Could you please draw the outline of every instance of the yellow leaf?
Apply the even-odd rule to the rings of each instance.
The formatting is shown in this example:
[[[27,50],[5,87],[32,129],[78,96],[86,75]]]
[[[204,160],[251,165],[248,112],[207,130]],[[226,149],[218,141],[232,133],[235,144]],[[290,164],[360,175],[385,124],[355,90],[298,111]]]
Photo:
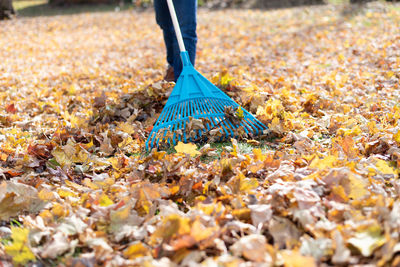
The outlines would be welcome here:
[[[129,204],[117,210],[112,210],[110,213],[110,215],[111,221],[120,222],[125,220],[129,217],[132,206]]]
[[[123,254],[125,258],[134,259],[138,257],[143,257],[149,255],[150,251],[149,249],[140,242],[136,242],[124,250]]]
[[[57,190],[57,194],[58,193],[60,197],[64,198],[69,197],[74,197],[77,195],[74,192],[69,189],[65,187],[63,188],[61,188]]]
[[[394,141],[398,142],[396,143],[400,145],[400,130],[398,131],[397,132],[397,133],[393,135],[393,137]]]
[[[15,227],[11,227],[11,231],[12,231],[11,237],[13,240],[11,244],[6,246],[5,247],[5,252],[12,257],[13,262],[17,265],[24,265],[28,263],[29,261],[33,261],[35,260],[35,256],[30,249],[28,245],[28,238],[29,230],[24,228]]]
[[[253,152],[255,160],[264,161],[266,158],[266,156],[262,154],[262,153],[261,149],[257,148],[255,148],[254,150],[253,148]]]
[[[154,160],[162,160],[166,154],[166,152],[165,151],[161,151],[159,152],[155,150],[153,151],[152,152],[152,156]]]
[[[285,108],[283,106],[282,102],[279,100],[270,98],[263,106],[258,106],[257,110],[256,115],[260,116],[264,116],[267,118],[266,119],[270,120],[284,112]]]
[[[366,195],[368,192],[368,190],[366,188],[366,183],[362,180],[361,179],[356,177],[355,175],[351,174],[349,177],[350,193],[349,191],[348,197],[354,199],[359,199]]]
[[[67,167],[67,168],[71,166],[72,165],[72,161],[60,147],[57,147],[52,151],[52,155],[55,157],[56,161],[60,164],[62,168]]]
[[[94,146],[93,139],[93,137],[90,142],[91,143],[81,144],[81,145],[83,148],[87,150],[88,149],[92,148]]]
[[[283,265],[286,267],[313,267],[317,266],[314,259],[311,257],[301,255],[299,252],[286,250],[281,254],[283,258],[285,264]]]
[[[239,119],[243,119],[244,117],[244,113],[243,109],[239,106],[236,112],[236,114]]]
[[[52,208],[52,212],[55,216],[60,218],[68,215],[69,214],[69,210],[65,208],[64,207],[64,206],[58,203],[54,203]]]
[[[75,84],[71,84],[71,85],[68,90],[68,94],[71,95],[75,95],[76,93],[76,91],[77,89]]]
[[[109,206],[114,204],[114,203],[106,194],[102,194],[99,200],[99,202],[100,206],[105,207]]]
[[[175,150],[179,153],[183,153],[188,154],[192,157],[194,157],[201,154],[198,150],[197,152],[197,147],[195,144],[189,143],[186,144],[182,142],[178,142],[178,145],[175,146]]]
[[[54,198],[54,194],[53,192],[46,189],[42,189],[38,194],[39,198],[44,201],[50,201],[54,199],[55,197]]]
[[[148,198],[146,193],[143,190],[139,192],[139,198],[136,205],[140,207],[145,213],[146,214],[148,214],[152,205],[152,203]]]
[[[206,228],[202,223],[197,220],[192,224],[191,232],[191,236],[193,236],[196,241],[199,242],[206,239],[211,237],[216,231],[218,229],[215,227]]]
[[[374,250],[379,247],[383,245],[387,241],[383,235],[381,234],[382,230],[380,226],[375,225],[377,226],[372,226],[368,228],[368,229],[361,232],[356,233],[355,236],[349,239],[348,242],[350,244],[359,250],[363,256],[367,257],[371,256]]]
[[[170,188],[170,191],[171,195],[174,195],[179,192],[180,187],[178,186],[174,186]]]
[[[232,159],[224,158],[223,157],[220,161],[221,170],[221,174],[224,175],[229,173],[232,172],[233,167],[232,164]]]
[[[89,153],[83,149],[81,149],[78,145],[78,149],[77,153],[72,157],[73,162],[78,163],[84,163],[88,162],[89,158]]]
[[[332,194],[333,194],[339,197],[344,201],[348,201],[349,199],[343,187],[339,185],[340,186],[336,186],[332,187],[332,191],[331,189]]]
[[[238,175],[231,179],[227,184],[231,189],[234,193],[247,192],[254,189],[258,187],[258,183],[257,179],[253,178],[247,178],[242,174],[244,173],[239,172]]]
[[[133,124],[125,122],[121,122],[117,127],[116,129],[117,131],[121,131],[129,134],[134,134],[136,132],[135,127]]]
[[[384,174],[388,174],[397,175],[397,171],[390,166],[389,166],[388,162],[385,161],[380,159],[376,159],[376,166],[379,171]]]
[[[39,216],[43,218],[42,219],[46,222],[47,221],[51,221],[53,218],[53,216],[49,210],[42,210],[44,211],[40,212]]]
[[[392,71],[388,71],[385,75],[387,79],[388,78],[389,79],[395,75],[396,74]]]
[[[222,205],[221,202],[216,203],[218,204],[213,203],[211,204],[198,203],[197,207],[196,208],[200,210],[207,215],[210,215],[215,212],[216,213],[222,212],[224,209],[223,203]]]
[[[281,121],[278,117],[274,117],[271,122],[271,123],[268,124],[268,128],[273,132],[282,135],[285,131],[282,125]]]
[[[349,136],[357,136],[361,134],[362,132],[361,128],[357,125],[350,129],[344,129],[342,128],[338,129],[337,133],[338,135]],[[346,112],[348,112],[347,110]]]
[[[120,161],[120,159],[116,157],[111,157],[113,158],[109,158],[108,160],[111,164],[113,168],[117,171],[118,171],[123,167],[122,165],[122,161]]]
[[[330,168],[334,167],[334,166],[336,162],[337,164],[338,160],[335,156],[331,155],[329,155],[324,158],[320,159],[317,157],[315,157],[312,161],[310,165],[311,168],[315,168],[322,169]]]
[[[83,191],[87,190],[87,188],[83,186],[76,183],[72,182],[68,180],[66,180],[65,183],[67,186],[71,188],[79,191]]]
[[[99,189],[99,185],[96,184],[91,181],[90,179],[86,178],[85,178],[83,182],[83,184],[93,190],[95,190]]]
[[[0,153],[0,160],[5,161],[6,161],[9,155],[4,153]]]
[[[190,219],[188,218],[181,217],[175,213],[164,218],[161,224],[156,230],[153,234],[150,239],[150,243],[153,245],[160,241],[159,239],[167,240],[171,238],[176,235],[180,235],[189,234],[190,232],[190,223],[189,225]]]
[[[254,189],[258,187],[258,183],[257,179],[253,178],[244,178],[240,183],[240,191],[242,192],[246,192],[250,190]]]

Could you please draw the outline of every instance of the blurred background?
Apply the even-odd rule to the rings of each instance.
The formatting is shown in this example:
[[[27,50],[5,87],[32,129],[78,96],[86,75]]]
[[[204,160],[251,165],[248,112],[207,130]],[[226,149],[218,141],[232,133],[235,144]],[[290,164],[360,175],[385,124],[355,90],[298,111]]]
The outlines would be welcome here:
[[[7,19],[16,16],[46,16],[89,12],[116,11],[130,9],[146,9],[152,6],[152,0],[0,0],[0,19]],[[328,4],[351,5],[362,5],[372,1],[368,0],[198,0],[199,6],[212,9],[231,8],[256,8],[260,9],[283,8],[308,5],[324,5]],[[399,0],[381,0],[381,2],[395,2]]]

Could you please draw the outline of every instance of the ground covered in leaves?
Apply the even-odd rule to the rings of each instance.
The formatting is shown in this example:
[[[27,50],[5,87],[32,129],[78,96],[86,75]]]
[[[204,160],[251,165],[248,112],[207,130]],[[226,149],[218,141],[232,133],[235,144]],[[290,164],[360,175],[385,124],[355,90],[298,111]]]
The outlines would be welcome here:
[[[367,264],[387,266],[400,264],[400,186],[399,177],[400,155],[400,32],[400,12],[398,6],[373,3],[359,10],[334,6],[286,9],[271,11],[199,11],[199,44],[197,69],[270,127],[274,137],[269,140],[233,140],[229,143],[196,147],[181,144],[174,150],[144,153],[144,143],[173,86],[160,82],[165,68],[163,41],[150,11],[140,13],[131,11],[17,19],[0,23],[0,175],[0,262],[3,266],[33,264],[68,266],[196,266],[236,266],[247,261],[252,266],[322,266]]]

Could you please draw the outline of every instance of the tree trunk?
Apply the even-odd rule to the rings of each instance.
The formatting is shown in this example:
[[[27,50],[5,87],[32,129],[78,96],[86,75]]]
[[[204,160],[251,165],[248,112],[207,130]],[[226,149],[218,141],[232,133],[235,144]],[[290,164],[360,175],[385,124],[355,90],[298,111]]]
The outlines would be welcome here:
[[[12,0],[0,0],[0,20],[7,19],[11,18],[14,13],[15,15],[15,11],[12,4]]]

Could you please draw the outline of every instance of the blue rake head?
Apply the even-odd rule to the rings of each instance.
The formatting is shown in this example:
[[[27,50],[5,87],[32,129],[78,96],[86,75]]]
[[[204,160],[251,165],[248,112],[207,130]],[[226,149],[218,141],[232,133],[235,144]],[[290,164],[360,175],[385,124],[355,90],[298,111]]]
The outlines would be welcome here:
[[[175,144],[179,141],[186,142],[194,142],[208,139],[207,135],[212,132],[214,137],[221,141],[228,138],[237,137],[241,135],[258,135],[268,128],[247,111],[242,109],[243,113],[240,120],[236,120],[229,115],[227,111],[234,111],[229,114],[234,113],[240,106],[223,92],[195,70],[189,59],[188,52],[181,52],[181,57],[183,64],[183,70],[164,108],[152,130],[146,142],[146,149],[160,147],[160,143],[168,145]],[[201,121],[204,127],[190,127],[192,131],[188,132],[188,125],[192,125],[193,120]]]

